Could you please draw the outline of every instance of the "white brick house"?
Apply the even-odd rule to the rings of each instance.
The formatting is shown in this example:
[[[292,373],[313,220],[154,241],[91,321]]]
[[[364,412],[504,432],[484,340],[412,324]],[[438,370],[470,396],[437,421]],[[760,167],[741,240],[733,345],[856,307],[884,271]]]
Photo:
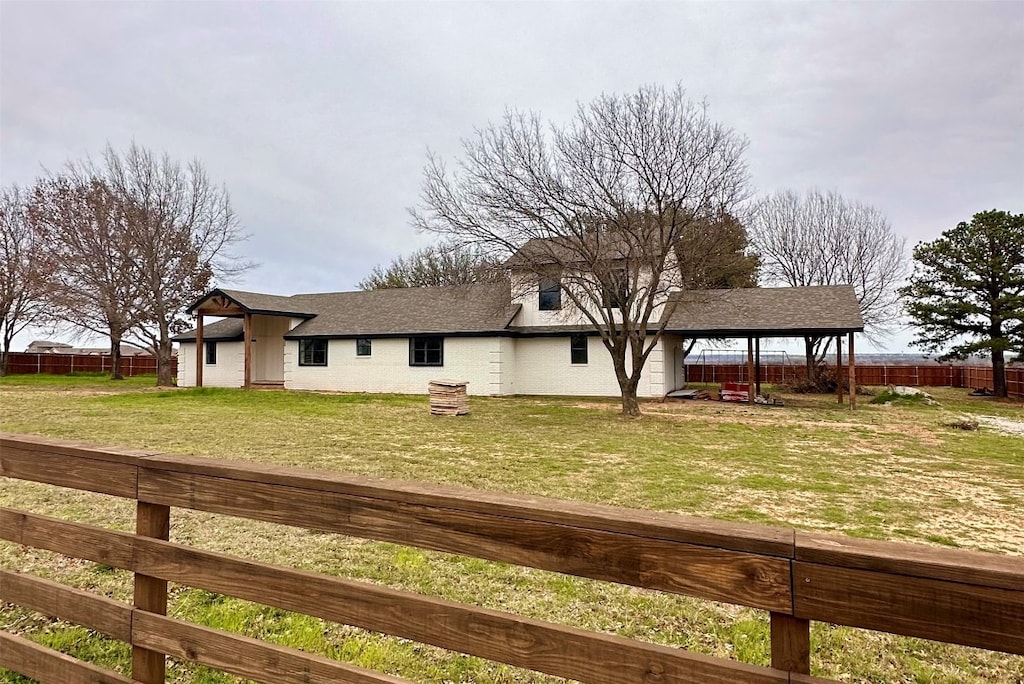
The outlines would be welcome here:
[[[272,385],[295,389],[425,394],[430,379],[448,378],[468,381],[471,395],[516,395],[620,396],[610,356],[597,333],[578,313],[554,306],[552,285],[539,280],[531,287],[517,287],[515,297],[508,283],[279,296],[220,289],[210,292],[190,309],[201,319],[199,328],[180,336],[178,385],[236,387]],[[864,330],[857,299],[851,286],[676,292],[662,314],[665,332],[645,366],[637,392],[639,397],[660,397],[682,385],[680,347],[684,338],[763,337],[793,337],[806,334],[841,335]],[[204,316],[225,317],[204,326]]]

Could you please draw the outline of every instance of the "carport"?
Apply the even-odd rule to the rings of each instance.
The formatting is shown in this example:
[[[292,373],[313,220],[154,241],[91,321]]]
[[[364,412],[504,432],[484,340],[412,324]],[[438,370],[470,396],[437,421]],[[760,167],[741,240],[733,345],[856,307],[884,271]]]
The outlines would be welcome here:
[[[671,294],[662,318],[665,334],[678,336],[685,339],[747,339],[747,376],[753,380],[748,402],[753,403],[759,391],[760,341],[765,338],[835,337],[837,368],[842,364],[843,338],[847,339],[850,409],[856,408],[855,355],[855,333],[863,332],[864,324],[856,294],[851,285],[786,288],[752,288],[721,290],[689,290]],[[843,403],[843,386],[839,381],[837,392],[839,403]]]

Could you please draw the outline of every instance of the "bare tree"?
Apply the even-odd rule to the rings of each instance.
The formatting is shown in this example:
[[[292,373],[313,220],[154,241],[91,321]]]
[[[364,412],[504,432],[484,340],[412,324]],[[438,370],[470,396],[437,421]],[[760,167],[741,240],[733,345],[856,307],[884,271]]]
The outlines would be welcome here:
[[[41,319],[45,311],[46,297],[45,281],[40,270],[40,242],[29,221],[28,194],[16,185],[3,190],[0,196],[0,335],[2,339],[2,349],[0,353],[0,376],[6,375],[11,344],[16,335]]]
[[[214,280],[230,279],[251,267],[251,263],[235,257],[229,250],[244,238],[226,190],[212,183],[198,159],[183,166],[165,154],[161,156],[133,143],[123,155],[108,146],[104,152],[101,166],[91,170],[110,190],[123,210],[124,230],[122,236],[135,261],[133,268],[141,307],[136,316],[138,323],[128,334],[152,349],[158,360],[157,385],[172,385],[173,335],[189,327],[185,316],[187,307],[209,289]]]
[[[29,212],[33,227],[42,243],[40,263],[45,274],[50,295],[50,314],[55,319],[89,331],[109,336],[111,347],[112,379],[122,379],[120,359],[121,343],[127,333],[139,324],[142,299],[132,248],[125,238],[126,219],[122,206],[105,183],[79,169],[69,167],[65,174],[39,181],[34,190]]]
[[[629,95],[606,95],[578,107],[574,118],[566,125],[544,125],[538,115],[509,111],[500,123],[491,123],[463,142],[464,156],[450,173],[438,157],[431,155],[425,173],[421,207],[412,212],[416,227],[442,234],[456,243],[476,247],[494,262],[506,260],[513,273],[513,288],[536,288],[540,279],[557,278],[574,314],[596,330],[612,359],[625,415],[640,415],[636,394],[643,367],[662,335],[669,292],[681,286],[673,248],[689,226],[729,211],[748,194],[748,173],[742,158],[747,142],[732,130],[709,119],[706,105],[691,101],[680,86],[670,90],[648,85]]]
[[[685,228],[674,248],[682,286],[687,289],[725,289],[757,287],[761,259],[752,249],[746,227],[737,217],[728,214],[695,222]],[[681,341],[682,358],[684,362],[698,340],[692,337]]]
[[[495,282],[505,278],[504,270],[487,261],[479,251],[468,247],[445,243],[425,247],[406,256],[398,256],[386,267],[377,265],[367,277],[359,282],[358,287],[363,290],[457,285],[480,282]]]
[[[899,314],[900,301],[897,287],[906,277],[909,271],[904,239],[895,235],[883,213],[874,207],[846,199],[834,191],[824,192],[814,189],[802,196],[791,190],[780,191],[757,202],[752,215],[752,241],[762,260],[762,277],[769,284],[797,286],[852,284],[856,292],[868,337],[884,338]],[[804,337],[808,379],[814,379],[817,365],[824,360],[831,343],[831,337]]]

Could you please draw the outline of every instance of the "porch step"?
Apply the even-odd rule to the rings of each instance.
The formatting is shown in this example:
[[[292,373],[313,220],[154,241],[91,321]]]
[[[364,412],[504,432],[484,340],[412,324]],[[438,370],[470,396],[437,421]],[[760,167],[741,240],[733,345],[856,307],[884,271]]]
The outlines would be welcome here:
[[[253,382],[249,385],[252,389],[269,390],[281,390],[285,389],[284,381],[265,381],[261,382]]]

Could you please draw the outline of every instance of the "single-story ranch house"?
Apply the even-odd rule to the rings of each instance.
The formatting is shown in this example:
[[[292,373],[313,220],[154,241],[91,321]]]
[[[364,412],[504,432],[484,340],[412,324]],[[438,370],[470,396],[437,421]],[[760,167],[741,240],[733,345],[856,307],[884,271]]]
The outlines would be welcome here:
[[[280,386],[293,389],[426,394],[430,380],[443,378],[467,381],[470,394],[616,396],[620,394],[610,357],[595,329],[563,315],[557,291],[541,282],[531,291],[513,295],[509,283],[486,283],[447,287],[415,288],[279,296],[223,289],[212,290],[189,309],[198,317],[199,327],[174,339],[180,343],[178,384],[182,386]],[[855,292],[850,285],[674,292],[662,315],[666,333],[650,356],[638,387],[638,397],[659,398],[682,385],[683,339],[798,337],[806,335],[839,336],[861,332],[864,326]],[[204,325],[204,316],[223,318]]]

